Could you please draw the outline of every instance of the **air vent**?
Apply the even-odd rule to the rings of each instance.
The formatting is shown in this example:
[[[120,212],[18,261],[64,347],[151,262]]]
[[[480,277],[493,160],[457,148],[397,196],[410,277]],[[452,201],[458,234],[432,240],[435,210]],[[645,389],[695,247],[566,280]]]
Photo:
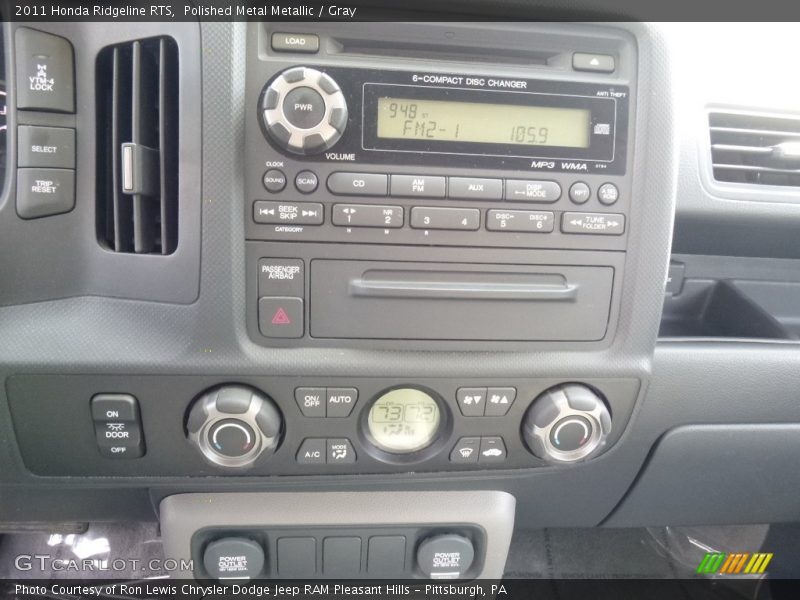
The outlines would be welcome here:
[[[166,255],[174,252],[178,241],[178,54],[176,42],[170,37],[158,37],[134,41],[104,48],[99,54],[97,64],[97,197],[98,233],[101,243],[117,252]]]
[[[759,114],[713,112],[709,114],[710,138],[714,179],[721,182],[779,186],[800,186],[800,118]]]

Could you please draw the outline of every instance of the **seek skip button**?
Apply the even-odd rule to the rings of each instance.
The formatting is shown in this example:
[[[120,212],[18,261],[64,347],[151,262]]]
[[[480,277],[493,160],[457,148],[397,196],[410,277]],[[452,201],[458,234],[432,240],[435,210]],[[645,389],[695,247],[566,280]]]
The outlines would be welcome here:
[[[323,206],[319,203],[262,201],[255,201],[254,206],[254,222],[262,224],[283,224],[288,223],[298,225],[319,225],[323,223]]]
[[[342,418],[348,417],[351,413],[357,401],[358,395],[357,389],[353,388],[327,388],[327,417]]]

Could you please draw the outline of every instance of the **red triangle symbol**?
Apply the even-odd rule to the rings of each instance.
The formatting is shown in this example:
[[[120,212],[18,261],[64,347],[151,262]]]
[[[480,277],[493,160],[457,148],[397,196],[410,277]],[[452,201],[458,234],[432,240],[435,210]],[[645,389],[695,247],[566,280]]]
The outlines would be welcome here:
[[[279,307],[272,318],[271,323],[274,325],[286,325],[291,324],[291,320],[285,310],[281,307]]]

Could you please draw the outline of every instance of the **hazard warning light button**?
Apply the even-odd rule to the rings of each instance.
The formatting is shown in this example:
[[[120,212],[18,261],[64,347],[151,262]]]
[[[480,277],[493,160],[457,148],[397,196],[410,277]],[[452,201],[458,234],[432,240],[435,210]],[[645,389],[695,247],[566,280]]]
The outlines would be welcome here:
[[[297,338],[302,337],[304,329],[303,322],[304,313],[303,304],[303,299],[294,297],[262,297],[259,301],[258,312],[260,332],[266,337],[275,338]]]

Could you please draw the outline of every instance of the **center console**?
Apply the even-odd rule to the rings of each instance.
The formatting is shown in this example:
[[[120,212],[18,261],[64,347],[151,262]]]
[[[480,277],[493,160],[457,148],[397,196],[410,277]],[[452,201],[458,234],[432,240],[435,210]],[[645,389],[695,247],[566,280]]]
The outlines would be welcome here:
[[[3,378],[18,455],[14,460],[27,485],[71,483],[63,511],[82,512],[85,487],[100,486],[117,500],[91,509],[110,518],[136,503],[162,508],[162,529],[179,554],[202,564],[210,547],[252,555],[270,577],[280,571],[280,539],[293,539],[286,548],[316,557],[312,576],[324,575],[325,540],[359,547],[359,573],[367,575],[371,543],[403,544],[404,576],[429,576],[419,553],[427,541],[441,537],[473,554],[460,575],[500,574],[491,549],[503,558],[513,517],[525,526],[595,525],[609,514],[637,473],[645,455],[621,450],[638,401],[646,391],[663,295],[672,208],[670,124],[657,40],[645,25],[498,23],[270,23],[202,24],[202,175],[202,196],[180,193],[181,228],[176,245],[157,255],[116,252],[117,264],[144,264],[159,290],[188,272],[175,261],[190,254],[197,259],[197,297],[136,299],[120,286],[103,298],[103,276],[74,278],[80,295],[91,295],[93,327],[80,327],[81,319],[36,313],[41,332],[23,342]],[[371,494],[402,492],[426,512],[399,516],[368,508]],[[91,72],[98,54],[65,27],[55,31],[75,44],[76,72]],[[336,530],[318,499],[358,506],[346,514],[347,532]],[[78,201],[75,217],[88,214],[91,251],[97,246],[93,205]],[[93,146],[78,154],[78,168],[93,182],[95,155]],[[181,38],[175,48],[188,78],[192,48]],[[508,513],[493,526],[482,519],[488,502]],[[446,494],[477,509],[447,513]],[[185,110],[181,134],[200,138]],[[297,502],[306,508],[307,521],[286,517]],[[73,362],[35,361],[44,349]],[[214,569],[201,566],[194,575],[214,577]],[[181,163],[181,184],[191,180]]]

